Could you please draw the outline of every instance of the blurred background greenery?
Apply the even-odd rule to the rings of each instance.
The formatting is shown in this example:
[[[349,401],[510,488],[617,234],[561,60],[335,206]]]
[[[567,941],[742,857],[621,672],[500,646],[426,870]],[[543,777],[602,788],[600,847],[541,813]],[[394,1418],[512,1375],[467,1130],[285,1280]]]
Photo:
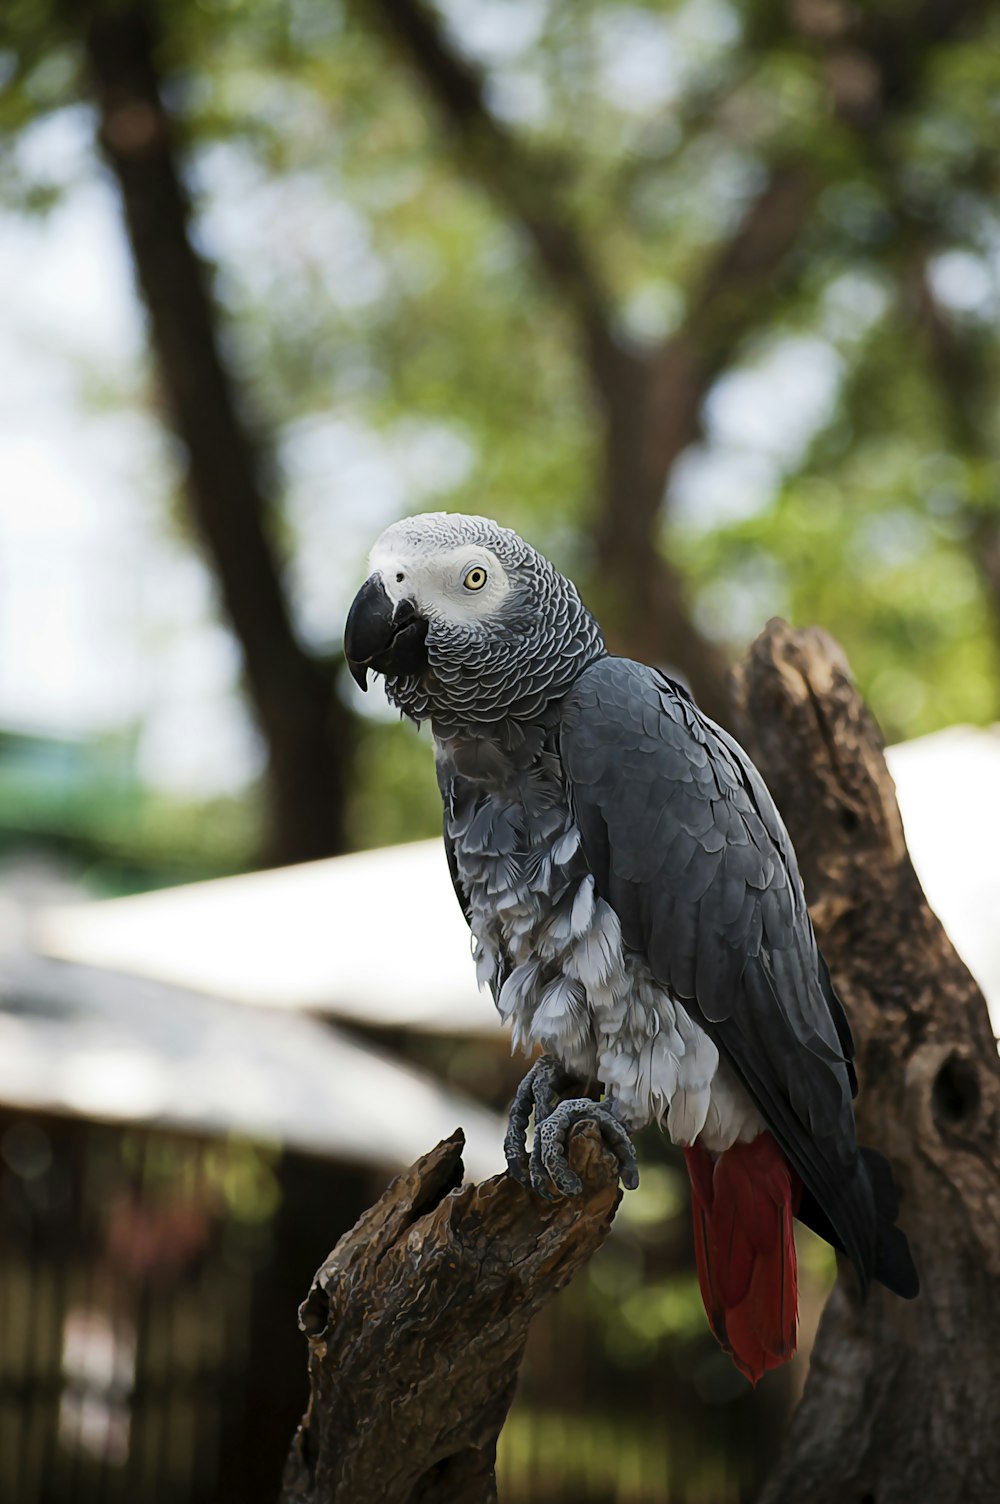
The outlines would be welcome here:
[[[998,292],[996,177],[1000,19],[986,3],[851,5],[834,0],[622,4],[607,0],[456,0],[437,8],[410,0],[176,0],[138,5],[11,0],[0,22],[4,308],[4,481],[0,497],[0,714],[10,731],[66,737],[28,776],[25,743],[5,738],[0,821],[48,823],[121,881],[157,881],[157,870],[224,870],[430,833],[438,819],[424,748],[402,727],[387,731],[337,666],[342,618],[374,535],[404,509],[478,509],[522,529],[579,579],[619,647],[674,665],[713,713],[726,717],[725,667],[772,613],[824,625],[840,639],[891,741],[958,720],[994,720],[1000,693],[1000,509],[994,481]]]
[[[63,882],[108,895],[432,835],[440,814],[427,743],[358,693],[340,663],[341,624],[374,536],[401,512],[442,508],[486,513],[520,529],[578,580],[616,648],[672,667],[716,718],[728,720],[727,667],[772,614],[827,627],[841,642],[889,741],[1000,715],[1000,509],[995,466],[1000,308],[1000,13],[984,0],[41,0],[8,0],[0,13],[0,353],[0,855],[12,873],[29,857]],[[563,1345],[634,1394],[639,1441],[585,1445],[566,1419],[510,1427],[503,1462],[525,1498],[589,1498],[567,1459],[587,1457],[594,1498],[665,1498],[662,1452],[674,1456],[670,1497],[724,1500],[751,1488],[791,1391],[776,1384],[770,1406],[737,1396],[733,1462],[676,1462],[691,1413],[729,1400],[693,1298],[683,1210],[667,1163],[661,1210],[614,1248],[535,1346],[541,1396]],[[650,1421],[652,1399],[681,1418],[665,1441]],[[429,1060],[444,1078],[464,1070],[468,1055]],[[665,1350],[686,1389],[662,1379]],[[493,1067],[495,1106],[510,1085]]]

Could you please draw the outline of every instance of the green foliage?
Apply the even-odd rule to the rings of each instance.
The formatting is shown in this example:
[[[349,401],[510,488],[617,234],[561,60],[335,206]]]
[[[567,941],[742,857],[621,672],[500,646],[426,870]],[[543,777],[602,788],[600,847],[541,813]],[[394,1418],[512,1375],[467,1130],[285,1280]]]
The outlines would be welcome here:
[[[870,455],[870,469],[861,464],[854,483],[807,477],[791,482],[774,504],[748,521],[677,543],[692,579],[704,581],[701,616],[707,629],[726,640],[736,602],[745,602],[746,616],[736,616],[738,624],[780,613],[798,625],[821,623],[842,642],[860,686],[874,707],[889,742],[920,734],[956,721],[989,722],[1000,714],[993,628],[966,541],[964,525],[947,512],[939,516],[919,505],[938,456],[921,457],[907,476],[907,454]]]
[[[992,202],[983,193],[985,144],[976,126],[995,115],[1000,97],[1000,52],[976,40],[940,46],[927,72],[926,103],[902,113],[887,132],[886,165],[848,128],[831,121],[821,47],[788,28],[774,6],[757,6],[743,18],[726,5],[540,6],[534,36],[487,69],[495,102],[513,114],[510,128],[548,174],[568,222],[574,222],[617,293],[623,330],[642,343],[677,325],[708,250],[724,236],[769,164],[795,150],[825,183],[794,286],[761,333],[771,347],[789,335],[821,337],[841,356],[840,389],[803,458],[777,467],[769,498],[739,523],[671,524],[664,543],[688,571],[698,619],[735,655],[771,613],[823,624],[841,639],[890,737],[913,735],[956,718],[983,721],[997,715],[996,610],[983,588],[970,545],[969,508],[996,506],[975,456],[960,453],[940,414],[940,383],[907,300],[906,274],[921,238],[904,214],[919,212],[934,249],[980,245],[996,231]],[[334,287],[326,240],[301,244],[304,277],[246,281],[239,266],[226,269],[242,324],[267,344],[265,403],[286,418],[331,406],[386,436],[405,421],[444,425],[468,446],[469,468],[426,501],[498,513],[551,548],[569,568],[598,571],[583,534],[596,506],[602,442],[571,320],[538,273],[519,229],[489,192],[490,167],[455,152],[424,92],[359,5],[342,14],[304,4],[271,8],[286,24],[251,28],[213,25],[212,49],[197,67],[198,134],[227,139],[261,174],[293,180],[349,211],[372,290],[352,301],[350,265]],[[852,285],[873,288],[882,305],[865,330],[835,305]],[[672,58],[676,81],[649,82],[637,58],[644,44]],[[401,792],[410,745],[400,737],[378,774]],[[764,346],[736,351],[737,366],[753,373]],[[615,83],[625,67],[640,68],[635,95]],[[358,806],[374,820],[378,801],[362,793]],[[995,386],[995,358],[982,373]]]
[[[662,544],[684,568],[697,624],[734,656],[772,613],[824,625],[841,640],[889,738],[911,736],[956,719],[985,722],[1000,714],[1000,607],[977,564],[978,521],[1000,516],[992,459],[997,446],[997,118],[1000,113],[1000,20],[988,13],[960,39],[931,47],[914,34],[891,65],[909,66],[922,45],[929,62],[905,107],[874,109],[864,130],[831,105],[831,69],[846,64],[820,26],[822,8],[704,0],[549,0],[519,7],[480,0],[442,8],[449,37],[484,71],[486,100],[533,179],[533,191],[577,237],[606,287],[619,340],[641,353],[682,324],[707,265],[776,164],[798,163],[816,185],[816,207],[749,337],[729,353],[728,370],[750,378],[756,437],[736,443],[718,429],[709,404],[704,456],[767,459],[761,494],[713,507],[702,499],[666,510]],[[157,6],[166,89],[187,146],[202,241],[220,266],[216,286],[229,322],[228,348],[290,474],[302,426],[334,417],[381,446],[404,504],[488,511],[523,529],[600,594],[601,563],[590,540],[602,487],[603,434],[571,301],[543,275],[511,204],[508,173],[489,139],[459,142],[365,0],[181,0]],[[0,136],[6,143],[5,201],[18,212],[46,205],[56,188],[20,176],[13,147],[33,121],[87,96],[72,11],[21,1],[0,20]],[[437,829],[436,797],[425,747],[409,730],[364,726],[349,822],[356,844],[379,843]],[[801,444],[784,443],[783,412],[768,407],[767,357],[797,338],[818,341],[837,358],[835,390]],[[919,287],[953,257],[940,317],[974,373],[959,392],[928,328]],[[358,536],[383,524],[387,502],[344,485],[328,504],[350,509]],[[858,13],[864,41],[899,10],[882,0]],[[416,467],[405,459],[417,434],[452,446]],[[295,556],[313,545],[290,511],[284,537]]]
[[[420,735],[408,724],[387,725],[378,721],[361,725],[357,761],[360,772],[348,811],[348,825],[353,844],[359,847],[376,847],[439,834],[441,826],[441,804],[434,772],[430,740],[426,733]]]

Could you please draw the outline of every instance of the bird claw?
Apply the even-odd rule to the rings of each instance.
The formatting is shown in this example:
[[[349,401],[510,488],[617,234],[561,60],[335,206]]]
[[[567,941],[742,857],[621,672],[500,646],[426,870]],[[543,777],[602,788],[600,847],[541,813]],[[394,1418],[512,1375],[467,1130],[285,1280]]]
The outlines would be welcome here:
[[[627,1133],[607,1104],[580,1097],[559,1102],[559,1089],[568,1085],[571,1078],[557,1058],[544,1054],[535,1061],[517,1088],[510,1112],[504,1148],[509,1174],[527,1189],[528,1185],[542,1198],[550,1201],[582,1193],[583,1183],[569,1165],[567,1157],[568,1136],[578,1123],[588,1121],[597,1124],[606,1145],[617,1157],[621,1182],[628,1189],[635,1189],[640,1181],[635,1152]],[[534,1141],[530,1157],[526,1148],[527,1125],[533,1112],[535,1123]]]
[[[545,1199],[554,1200],[553,1188],[558,1195],[568,1197],[580,1194],[584,1184],[568,1163],[567,1146],[571,1131],[579,1122],[593,1122],[598,1126],[605,1144],[616,1155],[619,1176],[625,1189],[635,1189],[639,1183],[639,1174],[635,1151],[626,1131],[607,1104],[581,1098],[562,1101],[542,1122],[537,1121],[529,1169],[532,1188]]]
[[[504,1150],[509,1172],[514,1179],[527,1188],[530,1182],[530,1163],[526,1143],[528,1122],[534,1111],[536,1126],[552,1114],[558,1102],[560,1086],[567,1084],[568,1078],[564,1068],[556,1058],[546,1054],[536,1060],[518,1086],[509,1114],[508,1127],[504,1142]]]

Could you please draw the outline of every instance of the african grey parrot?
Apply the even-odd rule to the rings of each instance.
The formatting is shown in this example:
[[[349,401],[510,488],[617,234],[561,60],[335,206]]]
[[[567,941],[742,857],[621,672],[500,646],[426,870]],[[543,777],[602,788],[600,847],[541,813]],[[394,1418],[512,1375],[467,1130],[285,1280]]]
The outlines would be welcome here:
[[[714,1334],[751,1382],[794,1352],[798,1319],[793,1214],[850,1257],[864,1292],[873,1276],[905,1298],[917,1294],[917,1277],[905,1236],[895,1225],[897,1199],[890,1166],[879,1153],[856,1145],[852,1099],[857,1087],[849,1025],[815,941],[789,837],[759,772],[739,745],[699,710],[685,690],[655,669],[607,653],[599,626],[569,581],[518,535],[486,518],[437,513],[401,520],[382,534],[371,552],[369,577],[351,605],[344,642],[349,667],[364,690],[369,669],[383,675],[389,700],[416,722],[430,720],[444,811],[444,838],[455,891],[470,926],[477,969],[521,1048],[543,1050],[517,1091],[504,1148],[511,1173],[543,1195],[572,1195],[582,1189],[566,1158],[567,1134],[581,1119],[594,1119],[617,1156],[625,1187],[639,1183],[629,1131],[656,1120],[683,1149],[692,1186],[696,1255],[703,1298]],[[574,1078],[603,1089],[601,1098],[558,1099]],[[536,1135],[529,1160],[525,1131],[533,1109]]]

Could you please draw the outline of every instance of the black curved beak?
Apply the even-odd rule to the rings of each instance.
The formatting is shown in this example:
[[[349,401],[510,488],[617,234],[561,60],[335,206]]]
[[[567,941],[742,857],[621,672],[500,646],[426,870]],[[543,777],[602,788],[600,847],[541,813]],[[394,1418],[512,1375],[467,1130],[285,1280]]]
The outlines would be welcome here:
[[[345,629],[345,654],[350,672],[362,691],[367,691],[367,671],[396,674],[417,672],[424,664],[423,650],[427,624],[410,601],[402,600],[394,606],[385,589],[380,574],[373,574],[361,587],[350,608]]]

